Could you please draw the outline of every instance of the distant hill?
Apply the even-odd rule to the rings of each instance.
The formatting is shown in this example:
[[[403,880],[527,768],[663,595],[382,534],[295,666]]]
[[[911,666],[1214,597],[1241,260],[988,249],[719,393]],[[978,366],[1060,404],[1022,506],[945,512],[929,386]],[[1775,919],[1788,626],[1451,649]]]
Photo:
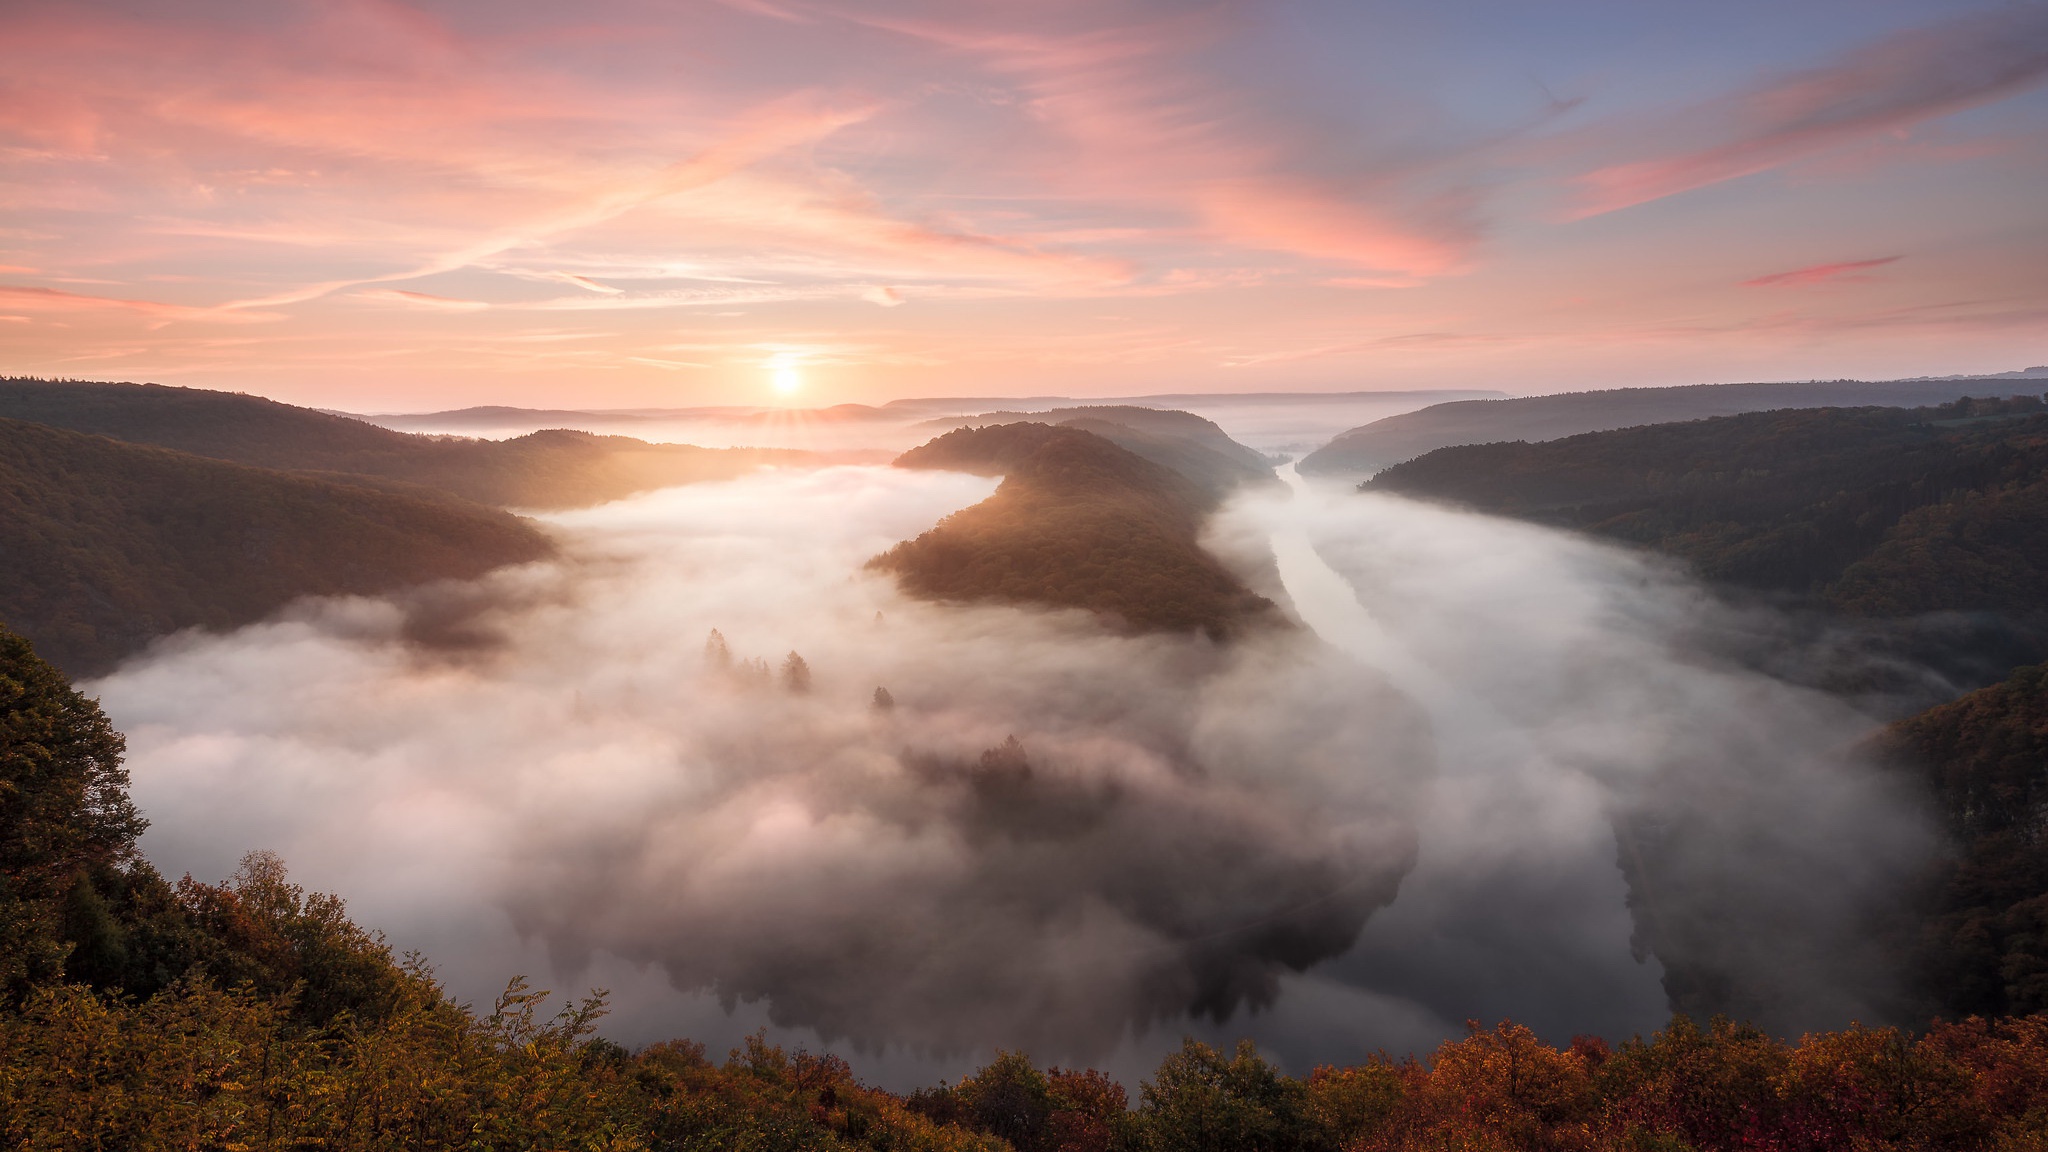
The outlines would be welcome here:
[[[2021,668],[2010,679],[1891,726],[1877,744],[1886,757],[1919,777],[1935,805],[1952,850],[1932,879],[1917,937],[1903,942],[1918,958],[1920,990],[1932,1010],[1953,1018],[2048,1012],[2048,839],[2042,832],[2048,825],[2048,665]]]
[[[1304,475],[1364,475],[1444,447],[1510,441],[1546,441],[1583,433],[1778,409],[1869,406],[1917,407],[1945,403],[1968,396],[2001,396],[2037,391],[2043,382],[2023,373],[2004,376],[1871,382],[1751,383],[1621,389],[1495,400],[1459,400],[1385,418],[1345,432],[1298,462]]]
[[[568,427],[586,424],[620,425],[670,423],[681,419],[731,423],[779,423],[798,420],[832,423],[870,421],[898,422],[902,415],[861,404],[843,404],[824,408],[802,409],[747,407],[707,407],[672,409],[577,410],[537,409],[491,405],[423,413],[389,413],[368,415],[360,418],[385,428],[428,432],[451,427],[479,429],[532,427],[537,424],[558,423]]]
[[[257,621],[299,596],[379,593],[432,580],[474,577],[496,566],[546,557],[553,547],[536,527],[508,513],[439,496],[424,499],[311,476],[250,467],[11,419],[0,419],[0,618],[73,676],[98,675],[154,638],[187,627],[229,628]]]
[[[1245,484],[1278,484],[1271,462],[1256,451],[1234,441],[1213,422],[1186,412],[1119,405],[1104,405],[1054,409],[1034,414],[998,412],[928,421],[923,426],[934,428],[958,428],[1026,421],[1081,429],[1099,435],[1138,455],[1190,479],[1216,497]]]
[[[542,509],[586,506],[670,485],[733,477],[767,464],[813,463],[807,452],[761,449],[705,449],[563,430],[544,431],[502,442],[421,436],[382,428],[360,420],[241,394],[149,384],[71,382],[0,378],[0,417],[13,418],[265,468],[347,474],[394,483],[422,485],[488,505]]]
[[[1811,597],[1853,615],[1883,617],[1945,611],[2039,614],[2048,607],[2048,413],[2039,399],[1963,401],[1938,407],[1784,410],[1594,433],[1541,443],[1501,443],[1445,448],[1388,469],[1363,485],[1366,490],[1435,499],[1641,545],[1680,558],[1711,581]]]
[[[1251,592],[1197,543],[1201,523],[1218,499],[1205,485],[1082,428],[1015,423],[953,431],[897,459],[899,467],[952,469],[1006,477],[994,495],[876,558],[872,566],[894,573],[904,589],[914,595],[936,600],[1026,602],[1085,608],[1137,631],[1204,631],[1219,638],[1273,612],[1273,604]]]

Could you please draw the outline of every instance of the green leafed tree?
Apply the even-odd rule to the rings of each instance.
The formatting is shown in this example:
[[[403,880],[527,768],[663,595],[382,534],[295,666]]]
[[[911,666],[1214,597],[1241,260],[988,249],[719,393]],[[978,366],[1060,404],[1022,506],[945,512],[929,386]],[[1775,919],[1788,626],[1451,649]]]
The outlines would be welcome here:
[[[64,929],[97,932],[101,927],[90,893],[74,894],[90,869],[128,864],[145,823],[126,795],[127,775],[122,766],[124,742],[95,702],[79,693],[20,636],[0,629],[0,985],[12,1000],[29,984],[58,977],[72,948]]]

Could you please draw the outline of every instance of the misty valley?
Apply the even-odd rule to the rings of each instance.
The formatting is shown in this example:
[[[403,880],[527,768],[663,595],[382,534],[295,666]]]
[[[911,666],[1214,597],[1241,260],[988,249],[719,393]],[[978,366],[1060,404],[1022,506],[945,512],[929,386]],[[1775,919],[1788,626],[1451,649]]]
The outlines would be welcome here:
[[[223,392],[24,379],[0,382],[0,586],[5,984],[0,1096],[27,1125],[96,1108],[102,1134],[177,1126],[194,1143],[285,1125],[344,1146],[443,1146],[482,1115],[506,1126],[487,1147],[608,1130],[652,1146],[1090,1149],[1494,1147],[2022,1147],[2048,1116],[2048,779],[2040,589],[2048,586],[2048,409],[2004,378],[1919,383],[1876,405],[1851,381],[1834,407],[1758,385],[1684,401],[1738,412],[1602,431],[1590,402],[1455,401],[1345,429],[1359,402],[1236,398],[1193,412],[1146,404],[876,409],[823,416],[831,447],[808,447],[801,411],[766,424],[732,412],[667,415],[664,437],[747,427],[757,446],[704,448],[573,430],[450,438]],[[1430,448],[1381,471],[1329,465],[1339,448],[1471,423],[1471,404],[1528,438]],[[1286,440],[1320,420],[1331,445],[1313,469]]]

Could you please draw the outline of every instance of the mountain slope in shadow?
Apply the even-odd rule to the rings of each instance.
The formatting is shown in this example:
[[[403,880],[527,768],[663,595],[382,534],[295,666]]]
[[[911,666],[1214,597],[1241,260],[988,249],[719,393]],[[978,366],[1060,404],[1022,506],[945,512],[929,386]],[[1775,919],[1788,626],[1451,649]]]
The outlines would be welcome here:
[[[226,629],[258,621],[300,596],[381,593],[436,580],[473,578],[497,566],[549,557],[554,547],[538,527],[506,512],[441,496],[426,499],[305,475],[256,468],[14,420],[0,419],[0,619],[31,639],[48,658],[74,676],[99,675],[155,638],[188,627]]]

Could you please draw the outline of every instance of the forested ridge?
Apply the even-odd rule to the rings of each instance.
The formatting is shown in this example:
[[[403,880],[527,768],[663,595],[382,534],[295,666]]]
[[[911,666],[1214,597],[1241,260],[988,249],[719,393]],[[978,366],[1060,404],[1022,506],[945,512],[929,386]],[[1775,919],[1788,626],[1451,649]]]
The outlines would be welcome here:
[[[1444,447],[1513,441],[1546,441],[1579,434],[1763,411],[1880,405],[1910,408],[1947,403],[1966,396],[2002,396],[2040,387],[2048,368],[2000,377],[1908,380],[1873,382],[1849,380],[1773,383],[1740,383],[1626,388],[1509,398],[1451,401],[1388,417],[1344,432],[1300,461],[1301,474],[1357,475],[1387,468]]]
[[[686,1039],[629,1051],[596,1035],[606,1005],[595,995],[548,1014],[545,995],[515,979],[487,1010],[452,1002],[421,958],[397,958],[381,936],[352,923],[338,897],[304,892],[275,857],[253,852],[229,882],[166,881],[135,852],[144,821],[127,799],[121,739],[97,708],[19,638],[0,629],[0,1144],[37,1151],[189,1149],[733,1149],[906,1152],[1323,1152],[1416,1149],[1641,1150],[2038,1149],[2048,1128],[2048,1018],[1973,1019],[1914,1034],[1862,1027],[1783,1043],[1744,1025],[1678,1019],[1648,1039],[1577,1038],[1561,1049],[1510,1023],[1473,1030],[1424,1058],[1384,1056],[1288,1077],[1247,1044],[1225,1053],[1188,1040],[1135,1094],[1099,1072],[1040,1068],[1022,1054],[1004,1053],[963,1080],[899,1096],[858,1083],[843,1060],[750,1040],[719,1063]]]
[[[1842,612],[1889,617],[1937,610],[2039,612],[2048,582],[2048,413],[2037,398],[1962,401],[1940,407],[1785,410],[1593,433],[1540,443],[1513,442],[1445,448],[1388,469],[1364,484],[1364,490],[1436,499],[1649,547],[1681,559],[1708,581],[1812,596]]]
[[[1026,422],[955,430],[897,458],[898,467],[951,469],[1005,477],[995,495],[874,559],[873,566],[894,574],[907,593],[935,600],[1035,603],[1088,609],[1120,625],[1139,631],[1204,631],[1219,637],[1274,612],[1272,603],[1250,591],[1198,543],[1202,521],[1219,499],[1211,488],[1083,429]]]
[[[418,486],[501,507],[550,509],[586,506],[672,485],[736,477],[765,465],[813,463],[811,453],[773,449],[711,449],[556,429],[500,441],[421,435],[390,430],[353,418],[306,409],[250,395],[160,385],[0,378],[0,415],[270,469],[345,474],[366,481]]]
[[[434,580],[473,578],[497,566],[551,556],[554,547],[536,526],[503,511],[451,498],[379,491],[326,477],[256,468],[9,419],[0,419],[0,618],[29,636],[53,659],[75,675],[98,675],[157,636],[190,627],[226,629],[258,621],[301,595],[379,594]]]

